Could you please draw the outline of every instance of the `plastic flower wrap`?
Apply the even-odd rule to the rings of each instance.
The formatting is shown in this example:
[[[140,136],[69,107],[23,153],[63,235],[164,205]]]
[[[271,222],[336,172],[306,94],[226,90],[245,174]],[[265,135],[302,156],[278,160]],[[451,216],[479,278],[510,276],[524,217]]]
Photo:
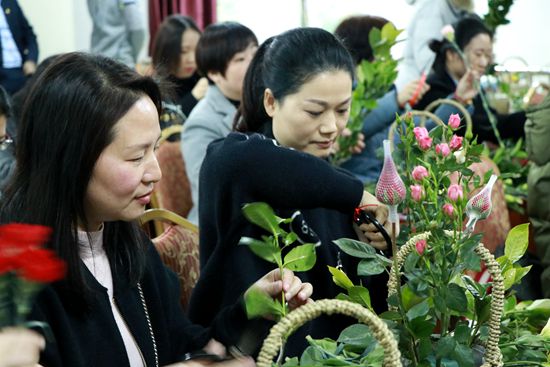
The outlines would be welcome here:
[[[385,139],[383,143],[384,149],[384,162],[382,171],[378,182],[376,186],[376,197],[380,202],[389,206],[390,208],[389,220],[393,223],[397,223],[397,206],[405,200],[406,194],[406,189],[402,180],[397,171],[395,164],[391,155],[390,141]]]
[[[497,175],[492,175],[489,180],[487,184],[480,192],[475,195],[467,202],[466,209],[466,213],[468,217],[468,222],[467,222],[465,231],[469,234],[472,233],[478,220],[485,219],[490,215],[492,207],[491,198],[491,194],[493,186],[497,179]]]

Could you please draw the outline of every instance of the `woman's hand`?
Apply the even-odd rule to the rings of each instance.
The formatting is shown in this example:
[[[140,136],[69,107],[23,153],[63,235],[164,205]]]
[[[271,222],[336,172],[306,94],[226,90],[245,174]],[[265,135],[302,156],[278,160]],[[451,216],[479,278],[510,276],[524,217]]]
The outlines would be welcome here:
[[[279,269],[274,269],[253,284],[245,293],[245,299],[251,290],[258,290],[275,299],[279,299],[280,295],[284,291],[286,300],[290,310],[292,310],[311,301],[310,297],[313,291],[313,286],[309,283],[303,283],[291,270],[285,269],[283,271],[282,277]]]
[[[466,71],[466,72],[459,81],[455,90],[454,97],[457,101],[465,105],[471,104],[473,99],[477,96],[478,92],[476,85],[478,80],[479,80],[480,76],[475,70],[470,69]]]
[[[364,210],[372,214],[381,225],[385,228],[388,233],[391,233],[391,224],[388,219],[389,211],[388,207],[377,200],[375,196],[364,190],[360,206]],[[387,248],[387,244],[383,236],[372,223],[364,223],[359,226],[354,226],[359,239],[360,240],[369,244],[378,249],[383,250]],[[399,226],[397,225],[397,236]]]
[[[205,95],[208,88],[209,82],[208,84],[208,79],[204,77],[203,77],[198,80],[198,81],[190,93],[198,100],[202,99]]]
[[[365,137],[363,133],[359,133],[357,139],[357,141],[355,145],[349,148],[349,151],[353,154],[357,154],[361,153],[364,149],[366,145],[365,144]],[[342,131],[340,135],[340,136],[344,137],[348,137],[352,134],[351,130],[347,127],[345,127]],[[338,140],[336,140],[334,144],[333,143],[332,154],[337,153],[340,149],[338,142]]]
[[[40,353],[45,347],[45,340],[41,335],[34,331],[23,328],[5,328],[0,333],[0,367],[28,367],[39,366],[38,364]]]
[[[397,100],[398,104],[402,109],[406,104],[407,102],[411,101],[411,107],[413,107],[416,102],[421,100],[425,93],[430,89],[429,85],[425,83],[425,78],[423,82],[422,79],[418,79],[412,81],[405,85],[402,89],[398,91],[397,96]]]

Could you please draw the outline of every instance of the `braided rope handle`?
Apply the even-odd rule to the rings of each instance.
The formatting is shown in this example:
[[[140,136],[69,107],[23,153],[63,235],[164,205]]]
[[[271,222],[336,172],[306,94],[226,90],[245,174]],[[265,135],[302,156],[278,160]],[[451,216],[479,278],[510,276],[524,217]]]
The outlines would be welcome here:
[[[332,314],[337,313],[353,317],[365,324],[370,328],[374,336],[383,348],[385,353],[383,366],[388,367],[401,367],[401,357],[397,343],[392,333],[381,319],[369,310],[358,304],[347,301],[334,299],[324,299],[299,307],[288,314],[272,327],[268,336],[264,342],[258,357],[257,364],[258,367],[271,367],[273,362],[273,358],[277,355],[282,345],[284,340],[305,323],[323,314]]]
[[[504,285],[501,270],[493,255],[480,242],[474,250],[486,264],[487,268],[493,279],[490,317],[489,322],[489,336],[486,344],[486,348],[483,367],[499,367],[503,366],[502,355],[498,346],[500,337],[500,324],[503,311],[504,299]],[[415,248],[415,244],[420,240],[427,240],[431,236],[431,232],[424,232],[413,237],[404,245],[398,250],[397,259],[398,268],[400,269],[406,258]],[[400,283],[395,274],[395,271],[389,271],[388,296],[395,294]],[[446,235],[451,235],[452,231],[446,231]],[[395,307],[391,306],[389,308],[395,310]]]
[[[442,98],[444,99],[438,99],[432,102],[427,106],[426,105],[425,111],[434,111],[439,105],[446,104],[451,105],[458,109],[463,116],[466,124],[466,132],[467,136],[471,135],[473,123],[471,115],[465,107],[460,103],[454,100],[450,99]]]

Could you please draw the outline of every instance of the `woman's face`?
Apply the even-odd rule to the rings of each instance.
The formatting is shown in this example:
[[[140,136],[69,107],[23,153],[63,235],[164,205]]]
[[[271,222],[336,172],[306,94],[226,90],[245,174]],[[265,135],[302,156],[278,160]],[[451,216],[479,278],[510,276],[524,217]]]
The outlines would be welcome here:
[[[471,39],[469,43],[464,47],[464,53],[467,60],[471,68],[479,73],[480,76],[485,74],[487,67],[491,64],[493,57],[493,47],[491,38],[488,34],[480,33]]]
[[[291,147],[297,150],[309,153],[318,157],[327,157],[332,151],[336,139],[346,125],[349,115],[352,91],[352,79],[348,72],[340,70],[321,72],[301,86],[299,90],[293,94],[288,95],[281,101],[275,100],[270,90],[266,89],[264,97],[264,104],[266,111],[273,121],[273,132],[276,139],[281,145]]]
[[[103,151],[96,162],[87,190],[84,202],[85,214],[91,230],[98,229],[102,222],[121,220],[128,221],[136,219],[144,212],[145,205],[149,203],[154,183],[160,180],[161,173],[156,156],[156,150],[160,134],[159,120],[157,110],[150,98],[143,96],[132,107],[114,126],[114,140]]]
[[[228,63],[224,75],[218,72],[214,73],[209,73],[209,77],[226,97],[233,100],[240,101],[242,97],[242,90],[244,78],[249,65],[258,48],[257,44],[253,43],[250,43],[247,48],[240,52],[237,52]]]
[[[178,68],[175,76],[179,78],[187,78],[191,76],[195,73],[197,67],[195,59],[195,51],[200,38],[200,33],[190,28],[183,32],[181,39],[181,43],[180,60]]]

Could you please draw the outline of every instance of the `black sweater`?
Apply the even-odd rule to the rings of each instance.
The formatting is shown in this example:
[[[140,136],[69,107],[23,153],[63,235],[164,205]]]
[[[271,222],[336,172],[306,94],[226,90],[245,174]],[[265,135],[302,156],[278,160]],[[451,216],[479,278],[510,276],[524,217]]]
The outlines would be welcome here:
[[[430,89],[422,98],[414,108],[420,110],[424,109],[427,105],[436,100],[442,98],[447,98],[455,92],[456,84],[445,70],[432,71],[427,78],[426,83],[430,85]],[[511,139],[516,140],[520,138],[524,138],[524,128],[526,117],[523,111],[505,115],[498,114],[494,109],[490,109],[496,118],[498,131],[503,139]],[[479,93],[473,101],[474,107],[474,111],[472,115],[473,126],[472,128],[474,136],[478,136],[478,142],[489,141],[497,143],[497,141],[491,126],[488,116],[483,106]]]
[[[313,229],[322,243],[317,249],[317,263],[309,272],[296,274],[304,281],[312,282],[314,289],[313,299],[333,298],[343,291],[333,283],[326,265],[337,266],[339,251],[331,241],[342,237],[357,238],[352,226],[352,211],[360,202],[363,190],[362,183],[346,171],[334,167],[325,161],[309,154],[278,146],[275,141],[258,134],[249,135],[232,132],[227,138],[213,142],[209,147],[201,169],[199,194],[201,205],[199,214],[201,273],[190,303],[189,314],[191,321],[206,325],[226,306],[234,303],[238,296],[254,282],[276,266],[258,257],[246,246],[238,245],[240,238],[246,236],[259,239],[267,233],[246,220],[241,209],[244,204],[263,200],[271,205],[280,217],[289,217],[296,210],[300,210],[309,228]],[[336,337],[351,320],[335,317],[321,317],[296,332],[287,345],[287,355],[299,355],[306,346],[305,335],[311,335],[315,338]],[[352,279],[356,280],[357,265],[356,260],[341,252],[340,256],[345,270]],[[372,289],[371,297],[384,308],[386,294],[385,282],[379,282],[379,289]]]
[[[183,79],[170,76],[169,81],[174,84],[175,102],[180,105],[183,112],[187,118],[191,111],[199,101],[191,94],[191,92],[199,80],[200,76],[196,73],[188,78]]]
[[[46,367],[64,366],[69,367],[110,367],[130,366],[125,348],[113,316],[106,289],[101,286],[82,263],[87,283],[95,296],[92,304],[87,307],[78,306],[73,296],[58,284],[47,287],[39,295],[29,319],[47,322],[56,340],[49,340],[39,362]],[[222,312],[219,319],[215,321],[212,330],[193,324],[188,320],[179,304],[179,286],[176,276],[164,266],[152,244],[148,254],[148,264],[141,283],[156,342],[160,366],[181,361],[184,354],[203,347],[212,336],[228,344],[233,344],[234,340],[226,331],[236,332],[247,321],[242,304],[236,303]],[[148,366],[155,366],[155,361],[153,345],[139,293],[136,285],[129,285],[125,275],[116,271],[117,267],[112,265],[115,302],[137,343]]]

